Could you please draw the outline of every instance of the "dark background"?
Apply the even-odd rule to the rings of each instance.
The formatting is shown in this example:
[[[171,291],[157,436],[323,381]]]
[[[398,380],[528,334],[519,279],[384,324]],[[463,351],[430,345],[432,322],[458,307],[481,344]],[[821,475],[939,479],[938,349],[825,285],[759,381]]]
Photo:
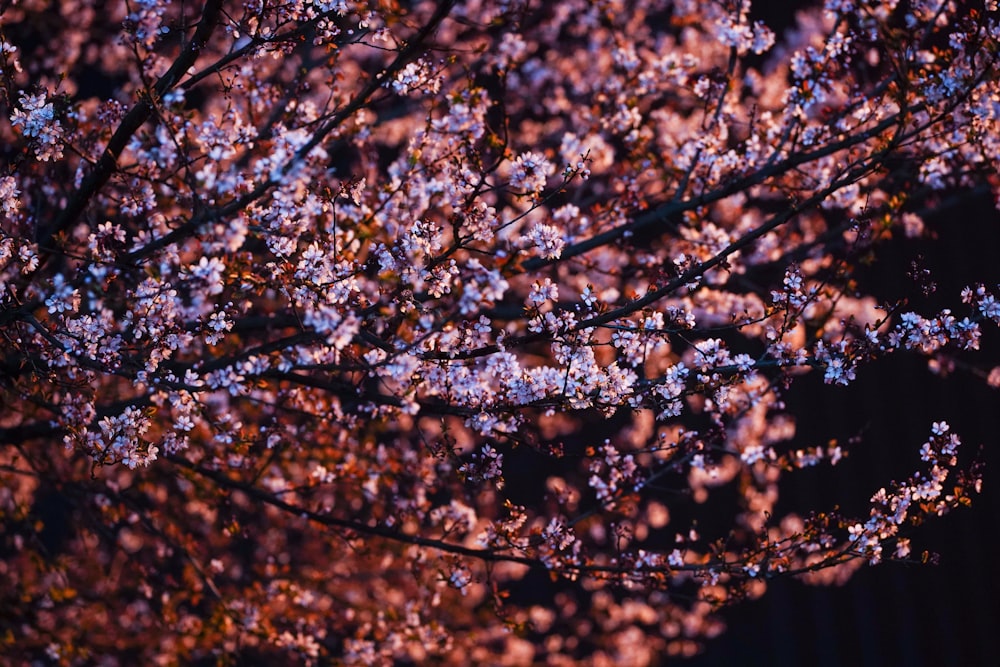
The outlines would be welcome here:
[[[799,417],[797,439],[804,445],[822,444],[830,437],[847,438],[860,432],[863,439],[835,469],[823,466],[790,474],[782,482],[781,506],[800,512],[829,509],[836,504],[862,513],[867,498],[890,480],[902,480],[917,469],[919,445],[928,437],[932,421],[946,419],[963,440],[961,459],[967,462],[978,454],[986,463],[983,491],[972,505],[917,527],[912,543],[914,554],[926,549],[941,555],[938,565],[887,564],[864,568],[842,587],[813,587],[791,579],[772,582],[762,598],[724,611],[727,633],[709,642],[702,654],[682,663],[688,667],[719,665],[831,665],[981,666],[1000,665],[1000,569],[992,562],[1000,520],[1000,389],[992,389],[968,370],[957,370],[944,378],[931,373],[925,360],[902,354],[860,369],[857,381],[847,388],[822,385],[820,378],[805,377],[788,394],[789,409]],[[1000,216],[989,197],[975,197],[926,219],[935,238],[918,241],[891,241],[879,251],[876,262],[861,271],[859,285],[882,298],[909,298],[910,309],[927,316],[950,304],[960,318],[958,294],[963,286],[981,281],[994,290],[1000,277]],[[996,325],[985,323],[981,352],[956,356],[985,370],[1000,364],[1000,337]],[[907,276],[910,261],[919,253],[939,288],[925,297]]]

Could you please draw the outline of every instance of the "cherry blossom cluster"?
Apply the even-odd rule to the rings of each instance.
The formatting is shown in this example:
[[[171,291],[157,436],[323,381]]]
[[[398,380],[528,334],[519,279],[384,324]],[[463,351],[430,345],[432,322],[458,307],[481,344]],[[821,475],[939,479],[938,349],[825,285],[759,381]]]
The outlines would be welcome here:
[[[70,664],[202,661],[491,664],[647,663],[690,653],[723,629],[719,608],[763,593],[774,576],[836,583],[866,563],[912,560],[920,522],[972,502],[983,474],[939,415],[919,453],[924,467],[873,495],[867,514],[778,512],[784,478],[882,443],[804,440],[796,430],[795,392],[810,380],[845,393],[889,355],[917,357],[933,374],[963,370],[997,388],[1000,370],[976,363],[1000,322],[999,286],[983,283],[949,295],[913,259],[914,294],[887,301],[861,267],[934,236],[939,206],[987,194],[1000,202],[1000,18],[996,4],[835,0],[804,4],[787,26],[769,26],[751,1],[603,0],[287,1],[13,3],[0,16],[0,368],[0,547],[5,553],[0,603],[16,632],[0,636],[0,652],[16,661]],[[722,499],[737,500],[718,535],[697,526]],[[55,539],[45,521],[69,527]]]

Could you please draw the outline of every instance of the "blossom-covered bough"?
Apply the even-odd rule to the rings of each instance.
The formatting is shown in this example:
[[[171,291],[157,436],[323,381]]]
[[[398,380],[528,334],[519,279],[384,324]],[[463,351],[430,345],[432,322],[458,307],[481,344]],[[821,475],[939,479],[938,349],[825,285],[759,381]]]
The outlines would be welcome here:
[[[775,514],[780,476],[805,466],[838,463],[842,446],[794,447],[795,417],[783,404],[804,374],[845,387],[887,355],[945,356],[978,348],[983,328],[1000,322],[994,285],[971,285],[938,313],[878,301],[854,270],[889,240],[931,235],[927,215],[949,198],[1000,192],[1000,28],[996,3],[833,1],[803,9],[780,35],[756,18],[748,1],[237,1],[22,2],[3,3],[0,31],[3,160],[0,164],[0,489],[2,654],[66,664],[298,659],[367,664],[431,660],[464,664],[594,661],[645,664],[719,633],[718,606],[761,593],[773,576],[839,581],[865,563],[911,559],[908,529],[975,496],[981,472],[946,422],[929,422],[920,471],[873,493],[868,514]],[[737,490],[725,531],[703,535],[690,517],[721,488]]]

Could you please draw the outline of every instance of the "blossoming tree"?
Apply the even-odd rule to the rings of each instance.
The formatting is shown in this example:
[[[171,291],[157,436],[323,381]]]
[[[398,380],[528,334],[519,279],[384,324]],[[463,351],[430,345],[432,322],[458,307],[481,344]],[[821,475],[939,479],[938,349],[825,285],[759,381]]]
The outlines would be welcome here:
[[[775,576],[840,581],[862,564],[914,559],[907,536],[916,523],[970,501],[981,474],[948,424],[929,415],[919,471],[873,492],[868,513],[775,514],[780,478],[804,466],[835,464],[846,453],[838,443],[792,447],[796,419],[783,402],[808,374],[845,387],[888,355],[940,356],[978,348],[983,328],[1000,322],[994,285],[970,284],[948,309],[930,313],[876,300],[854,269],[888,240],[932,234],[926,215],[946,200],[980,190],[1000,196],[1000,86],[997,6],[939,0],[827,0],[775,33],[745,0],[531,1],[253,0],[19,1],[0,7],[0,196],[0,554],[0,652],[74,665],[100,657],[132,664],[200,660],[504,663],[595,661],[643,664],[719,633],[718,606],[761,594]],[[723,490],[736,493],[723,530],[701,530],[698,511]]]

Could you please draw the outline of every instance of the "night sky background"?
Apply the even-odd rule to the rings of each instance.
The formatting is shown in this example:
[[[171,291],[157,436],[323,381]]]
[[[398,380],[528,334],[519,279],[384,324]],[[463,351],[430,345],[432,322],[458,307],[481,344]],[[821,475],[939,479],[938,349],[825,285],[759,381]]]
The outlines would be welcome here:
[[[1000,665],[1000,570],[994,562],[1000,519],[1000,393],[969,371],[957,370],[944,378],[930,372],[925,359],[903,354],[860,368],[857,381],[846,387],[825,386],[816,373],[799,379],[787,395],[789,410],[798,416],[796,440],[807,446],[860,434],[863,438],[835,468],[825,465],[785,475],[778,509],[824,510],[838,504],[861,515],[871,494],[891,480],[906,479],[919,465],[918,447],[928,436],[932,421],[946,419],[963,442],[960,460],[967,462],[977,454],[986,464],[983,491],[972,505],[922,525],[913,535],[913,553],[929,550],[940,555],[939,565],[886,564],[862,569],[842,587],[814,587],[790,579],[771,582],[764,597],[723,611],[729,630],[708,644],[701,655],[681,663],[689,667],[722,665],[765,666],[981,666]],[[1000,277],[1000,215],[989,196],[972,197],[925,218],[936,239],[892,241],[879,249],[876,261],[859,272],[859,284],[880,299],[908,298],[909,308],[926,316],[955,303],[962,286],[982,282],[995,289]],[[980,352],[955,356],[984,370],[1000,364],[1000,331],[986,322]],[[920,254],[938,288],[926,298],[907,275],[911,260]]]

